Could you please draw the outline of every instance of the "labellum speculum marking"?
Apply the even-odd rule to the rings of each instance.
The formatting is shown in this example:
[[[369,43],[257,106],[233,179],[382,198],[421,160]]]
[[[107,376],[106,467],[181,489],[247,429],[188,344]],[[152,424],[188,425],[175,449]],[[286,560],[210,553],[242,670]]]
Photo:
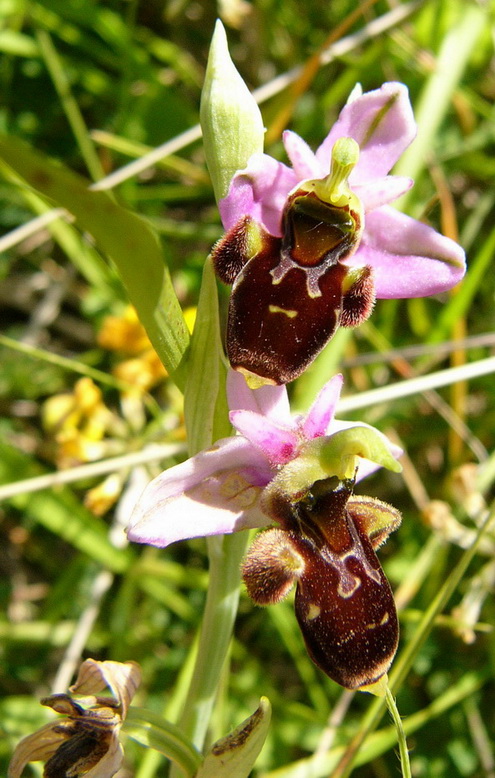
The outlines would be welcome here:
[[[358,146],[352,139],[343,138],[335,144],[332,156],[332,169],[327,179],[303,181],[287,198],[282,217],[282,237],[273,237],[249,217],[241,220],[213,249],[213,260],[217,274],[224,282],[233,284],[229,307],[227,330],[227,351],[232,367],[244,372],[255,386],[253,375],[265,382],[279,384],[289,382],[302,373],[332,336],[339,325],[354,326],[369,316],[374,302],[374,287],[370,268],[348,268],[342,262],[357,249],[363,227],[362,204],[347,185],[347,179],[358,158]]]
[[[282,529],[269,529],[258,536],[248,554],[243,569],[243,575],[249,594],[258,604],[265,605],[279,600],[287,594],[292,584],[296,583],[295,612],[310,657],[330,677],[344,687],[353,689],[372,684],[386,673],[395,655],[398,642],[398,619],[391,589],[374,551],[400,523],[400,514],[392,507],[370,497],[352,497],[353,481],[338,482],[335,478],[316,482],[301,500],[293,502],[284,494],[270,494],[269,513],[280,525]]]

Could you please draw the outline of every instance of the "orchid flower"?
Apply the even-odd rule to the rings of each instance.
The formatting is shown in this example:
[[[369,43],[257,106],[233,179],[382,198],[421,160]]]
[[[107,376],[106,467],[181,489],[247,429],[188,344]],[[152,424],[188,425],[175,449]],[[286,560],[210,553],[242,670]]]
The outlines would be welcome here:
[[[275,526],[258,535],[244,562],[243,575],[249,596],[258,604],[264,605],[279,601],[296,584],[296,614],[311,657],[332,678],[345,687],[356,688],[375,683],[387,671],[398,645],[398,623],[392,593],[374,551],[400,523],[400,515],[393,507],[369,497],[353,496],[354,483],[382,465],[397,472],[399,449],[368,425],[336,421],[334,416],[343,381],[339,374],[325,385],[305,416],[291,417],[285,387],[267,385],[252,391],[239,373],[230,370],[227,386],[231,421],[238,435],[218,441],[213,447],[162,473],[149,484],[133,512],[128,533],[130,540],[162,546],[184,538],[234,532],[251,527]]]
[[[465,254],[461,247],[429,226],[403,214],[388,205],[412,187],[413,180],[388,173],[415,136],[416,128],[406,86],[393,82],[350,100],[315,154],[295,132],[285,131],[283,140],[292,168],[263,153],[253,153],[246,167],[234,175],[227,195],[218,202],[226,234],[212,251],[217,274],[224,282],[232,284],[227,335],[227,351],[232,366],[245,373],[251,384],[288,382],[299,376],[340,326],[356,326],[370,315],[375,298],[409,298],[437,294],[453,287],[465,273]]]
[[[255,390],[250,389],[240,374],[229,370],[227,387],[231,422],[239,434],[216,442],[212,447],[165,471],[149,483],[135,508],[129,524],[128,535],[132,541],[164,547],[176,541],[193,537],[226,534],[249,528],[262,527],[272,523],[271,517],[264,512],[261,499],[264,489],[276,475],[283,478],[284,468],[291,462],[290,482],[302,487],[328,475],[353,478],[357,464],[357,479],[362,479],[381,465],[394,469],[400,469],[396,461],[401,452],[380,433],[367,425],[335,420],[334,415],[343,382],[342,375],[335,376],[325,385],[305,417],[291,417],[286,388],[282,386],[265,386]],[[378,447],[369,451],[369,456],[343,455],[341,450],[342,434],[351,435],[354,429],[357,436],[371,436]],[[323,448],[331,441],[337,455],[323,464]],[[347,442],[347,447],[355,451],[354,443]],[[367,438],[364,448],[371,443]]]

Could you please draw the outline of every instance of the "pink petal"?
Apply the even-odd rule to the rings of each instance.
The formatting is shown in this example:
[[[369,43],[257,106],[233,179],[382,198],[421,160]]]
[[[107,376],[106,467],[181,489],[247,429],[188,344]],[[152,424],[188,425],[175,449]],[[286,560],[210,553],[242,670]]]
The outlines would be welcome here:
[[[295,175],[299,181],[306,179],[320,178],[327,175],[331,171],[322,169],[314,153],[303,139],[298,135],[290,130],[283,133],[283,141],[286,152],[291,162]]]
[[[266,154],[254,154],[250,159],[247,167],[234,176],[227,196],[219,201],[219,208],[223,224],[226,230],[231,229],[244,215],[249,215],[255,220],[263,225],[268,232],[275,236],[281,236],[281,215],[288,194],[297,182],[297,178],[291,169]]]
[[[339,374],[335,376],[325,384],[310,408],[302,424],[301,428],[305,439],[310,440],[325,435],[330,434],[330,426],[333,419],[343,383],[343,376]]]
[[[377,178],[372,181],[356,184],[352,187],[355,194],[359,197],[366,213],[379,207],[389,203],[401,196],[413,186],[414,182],[412,179],[406,177],[392,176],[386,176],[381,178]]]
[[[355,254],[345,262],[349,265],[369,265],[373,267],[377,297],[382,299],[397,298],[408,298],[432,295],[451,289],[461,280],[465,272],[465,253],[458,244],[437,232],[431,227],[421,223],[387,206],[366,214],[365,229],[361,243]]]
[[[406,85],[396,82],[384,83],[381,88],[364,94],[345,106],[328,136],[316,152],[316,156],[323,169],[329,169],[331,150],[336,140],[341,137],[352,137],[359,143],[361,151],[359,162],[350,177],[351,186],[356,183],[387,174],[416,135],[416,127]]]
[[[256,501],[259,488],[267,484],[272,477],[272,473],[264,457],[246,440],[240,437],[233,437],[220,441],[211,448],[174,467],[165,471],[149,483],[136,505],[129,524],[129,540],[161,546],[186,538],[233,531],[245,522],[259,521],[260,514]]]
[[[282,427],[272,422],[266,417],[248,410],[231,411],[229,415],[230,421],[243,436],[249,440],[251,444],[261,451],[272,465],[283,465],[293,459],[297,451],[299,440],[296,432],[289,428]]]
[[[242,478],[238,479],[233,473],[221,473],[208,478],[189,492],[170,499],[159,506],[152,506],[133,520],[127,534],[131,541],[165,547],[174,542],[190,538],[232,533],[245,529],[265,526],[271,522],[259,507],[259,496],[263,487],[249,486]]]
[[[277,386],[267,385],[254,390],[249,388],[244,377],[240,372],[229,369],[227,377],[227,393],[229,410],[249,410],[267,417],[273,421],[289,427],[292,424],[288,397],[285,385]]]

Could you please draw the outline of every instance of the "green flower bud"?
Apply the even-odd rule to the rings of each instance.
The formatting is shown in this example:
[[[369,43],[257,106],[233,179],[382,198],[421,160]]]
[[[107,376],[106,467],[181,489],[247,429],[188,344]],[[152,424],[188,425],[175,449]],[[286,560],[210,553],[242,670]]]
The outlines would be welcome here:
[[[230,58],[225,30],[219,19],[216,24],[209,55],[200,108],[200,115],[206,159],[217,201],[227,195],[231,180],[236,172],[245,167],[252,154],[263,151],[263,143],[264,129],[261,114],[257,104]]]

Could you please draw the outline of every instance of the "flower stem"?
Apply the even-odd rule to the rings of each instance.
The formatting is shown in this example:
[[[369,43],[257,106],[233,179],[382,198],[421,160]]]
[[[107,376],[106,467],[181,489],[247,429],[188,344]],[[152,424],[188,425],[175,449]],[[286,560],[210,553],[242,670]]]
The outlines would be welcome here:
[[[200,631],[194,669],[178,726],[185,737],[200,751],[203,747],[230,642],[239,599],[240,581],[240,565],[246,549],[249,532],[207,538],[209,562],[209,583]],[[184,410],[190,455],[209,447],[213,441],[231,434],[226,395],[226,371],[222,349],[216,281],[211,260],[205,262],[194,330],[191,341],[184,401]],[[169,778],[182,778],[178,766],[172,765]]]
[[[401,718],[397,707],[395,699],[388,685],[387,684],[385,695],[386,703],[395,725],[397,733],[402,774],[403,778],[411,778],[411,771],[408,751],[405,733],[403,727]]]
[[[200,636],[195,668],[179,725],[183,734],[200,750],[203,746],[224,663],[230,643],[239,598],[240,580],[240,563],[245,552],[249,533],[244,532],[226,536],[208,538],[208,546],[210,565],[210,579]],[[171,778],[178,778],[179,774],[174,767],[171,772]]]

